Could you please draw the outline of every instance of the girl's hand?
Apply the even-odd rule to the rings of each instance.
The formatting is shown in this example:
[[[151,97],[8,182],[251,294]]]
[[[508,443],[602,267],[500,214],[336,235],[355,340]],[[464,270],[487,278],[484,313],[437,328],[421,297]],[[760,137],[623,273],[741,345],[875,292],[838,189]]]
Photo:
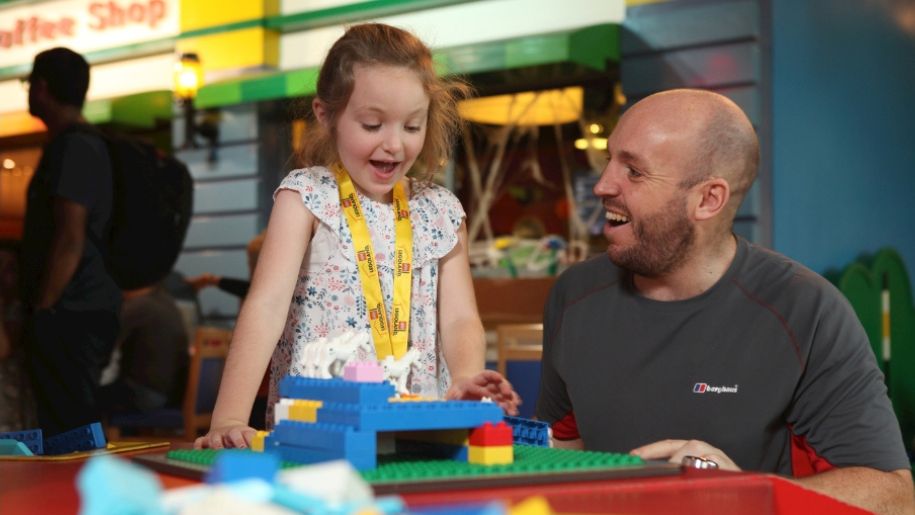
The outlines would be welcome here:
[[[253,438],[256,434],[256,430],[250,427],[245,423],[237,421],[228,421],[218,427],[212,426],[207,434],[196,439],[194,443],[194,449],[212,448],[212,449],[235,448],[243,449],[249,447]]]
[[[471,377],[453,378],[452,384],[445,396],[445,400],[480,400],[484,397],[487,397],[500,406],[507,415],[515,417],[518,413],[518,407],[522,401],[509,382],[498,372],[491,370],[484,370]]]

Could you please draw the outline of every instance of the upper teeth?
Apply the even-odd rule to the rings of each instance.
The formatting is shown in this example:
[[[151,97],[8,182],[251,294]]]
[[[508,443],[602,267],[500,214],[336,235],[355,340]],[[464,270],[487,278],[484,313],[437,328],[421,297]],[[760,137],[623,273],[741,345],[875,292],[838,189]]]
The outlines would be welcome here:
[[[610,211],[607,211],[605,216],[608,221],[616,222],[625,223],[629,221],[628,217],[624,215]]]

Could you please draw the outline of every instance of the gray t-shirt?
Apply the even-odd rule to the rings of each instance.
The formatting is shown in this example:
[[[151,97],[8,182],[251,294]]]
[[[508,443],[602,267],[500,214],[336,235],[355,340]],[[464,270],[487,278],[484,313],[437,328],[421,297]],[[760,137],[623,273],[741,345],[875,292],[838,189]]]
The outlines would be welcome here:
[[[743,469],[792,474],[793,443],[834,466],[865,466],[883,470],[907,469],[909,465],[884,383],[862,326],[845,298],[822,277],[790,259],[739,239],[736,256],[726,273],[709,291],[685,301],[659,302],[642,297],[633,290],[630,276],[613,265],[605,254],[566,270],[553,288],[544,315],[544,351],[537,417],[552,424],[573,417],[586,449],[622,452],[663,439],[699,439],[721,449]]]

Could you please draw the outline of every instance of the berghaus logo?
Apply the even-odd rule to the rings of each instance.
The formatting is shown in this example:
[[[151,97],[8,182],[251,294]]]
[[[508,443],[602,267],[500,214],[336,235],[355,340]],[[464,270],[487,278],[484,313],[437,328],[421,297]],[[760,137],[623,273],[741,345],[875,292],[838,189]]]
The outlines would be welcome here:
[[[693,393],[699,394],[712,393],[720,394],[725,393],[738,393],[739,385],[736,384],[732,386],[713,386],[703,382],[696,382],[693,387]]]

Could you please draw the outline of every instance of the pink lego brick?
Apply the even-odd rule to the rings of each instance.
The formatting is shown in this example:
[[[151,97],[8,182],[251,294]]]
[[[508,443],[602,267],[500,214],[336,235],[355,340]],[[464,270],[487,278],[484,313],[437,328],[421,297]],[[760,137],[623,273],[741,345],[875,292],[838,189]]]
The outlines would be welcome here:
[[[379,363],[375,362],[355,362],[347,364],[344,368],[344,373],[343,377],[345,380],[357,382],[379,383],[384,382],[383,369]]]

